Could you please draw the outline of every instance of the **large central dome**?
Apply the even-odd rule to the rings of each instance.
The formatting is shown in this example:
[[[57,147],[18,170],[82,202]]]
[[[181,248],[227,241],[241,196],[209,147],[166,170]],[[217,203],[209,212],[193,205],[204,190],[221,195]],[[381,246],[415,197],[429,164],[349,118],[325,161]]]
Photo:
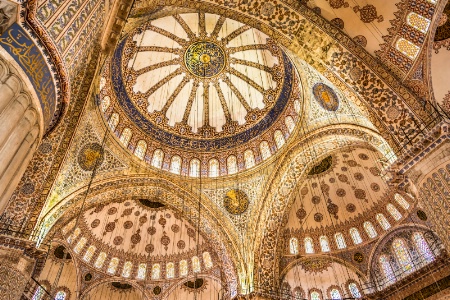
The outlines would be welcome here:
[[[287,55],[267,35],[256,29],[242,23],[216,15],[201,13],[186,13],[153,20],[137,28],[119,44],[103,73],[106,89],[101,93],[118,101],[113,110],[118,124],[114,124],[114,129],[133,126],[138,128],[139,134],[144,134],[146,143],[151,140],[160,144],[161,148],[168,147],[198,154],[203,153],[220,160],[216,153],[236,149],[237,154],[245,152],[237,149],[245,144],[264,138],[268,148],[275,146],[274,131],[278,128],[284,140],[289,135],[297,118],[292,99],[299,96],[296,92],[296,73]]]

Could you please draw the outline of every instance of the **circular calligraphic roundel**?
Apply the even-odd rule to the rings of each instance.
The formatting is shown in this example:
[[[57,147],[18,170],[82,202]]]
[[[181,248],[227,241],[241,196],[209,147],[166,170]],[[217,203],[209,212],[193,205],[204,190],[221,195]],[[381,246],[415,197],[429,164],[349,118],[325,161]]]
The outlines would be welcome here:
[[[235,189],[232,189],[226,193],[224,200],[224,206],[227,211],[232,214],[238,215],[243,213],[244,212],[245,212],[248,207],[249,203],[248,197],[243,191]]]
[[[313,86],[313,93],[316,100],[325,110],[332,111],[337,111],[339,107],[339,100],[336,94],[333,89],[325,84],[321,83],[318,83]]]
[[[103,150],[101,145],[97,143],[92,143],[85,145],[80,151],[78,155],[78,163],[81,168],[86,171],[92,171],[96,166],[99,167],[102,163],[104,159],[104,155]]]
[[[194,43],[189,46],[185,53],[185,63],[186,67],[193,75],[204,78],[209,78],[217,75],[221,73],[225,66],[225,53],[223,49],[215,43],[207,41],[200,41]]]

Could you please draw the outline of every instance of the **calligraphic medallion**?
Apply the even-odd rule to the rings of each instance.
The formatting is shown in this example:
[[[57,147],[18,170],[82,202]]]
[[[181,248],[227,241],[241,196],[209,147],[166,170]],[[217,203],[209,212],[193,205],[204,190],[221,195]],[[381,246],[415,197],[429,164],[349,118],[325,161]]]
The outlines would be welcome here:
[[[92,171],[97,165],[97,167],[101,165],[104,159],[104,155],[103,150],[101,145],[97,143],[92,143],[85,145],[80,151],[78,155],[78,163],[81,168],[86,171]]]
[[[227,192],[224,198],[224,206],[227,211],[232,214],[238,215],[243,213],[244,212],[245,212],[248,207],[249,203],[248,197],[243,191],[235,189],[232,189]]]
[[[207,41],[199,41],[190,45],[187,49],[184,56],[185,60],[185,64],[188,70],[194,75],[198,77],[210,78],[215,76],[221,73],[225,66],[226,57],[223,49],[215,43]]]
[[[321,83],[318,83],[313,86],[313,93],[316,100],[325,110],[332,111],[337,111],[339,107],[339,100],[336,94],[332,88],[325,84]]]

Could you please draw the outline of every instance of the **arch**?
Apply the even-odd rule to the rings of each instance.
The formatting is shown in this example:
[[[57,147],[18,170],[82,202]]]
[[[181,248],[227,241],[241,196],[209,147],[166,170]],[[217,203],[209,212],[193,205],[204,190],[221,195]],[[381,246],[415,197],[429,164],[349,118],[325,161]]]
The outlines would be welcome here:
[[[128,147],[129,142],[132,136],[132,132],[130,128],[125,128],[122,132],[121,137],[120,135],[120,140],[125,147]]]
[[[357,245],[363,242],[363,241],[357,228],[354,227],[349,230],[349,232],[351,237],[354,244]]]
[[[388,203],[386,207],[387,210],[393,218],[397,221],[399,221],[402,217],[401,213],[399,212],[395,206],[390,203]]]
[[[335,300],[341,300],[343,294],[341,290],[338,286],[331,286],[329,289],[329,295],[330,299]]]
[[[213,265],[210,254],[208,253],[210,252],[203,252],[202,257],[203,255],[203,261],[206,268],[207,269],[209,269],[213,267]]]
[[[348,289],[349,294],[354,298],[358,299],[362,298],[361,288],[360,287],[358,283],[352,280],[349,280],[346,285]]]
[[[412,272],[413,268],[411,257],[404,240],[399,238],[395,238],[392,244],[392,250],[395,255],[397,261],[403,271],[408,272]]]
[[[330,250],[328,239],[326,236],[321,236],[319,239],[320,244],[321,248],[321,251],[324,252],[329,252]]]
[[[264,160],[268,159],[271,155],[271,151],[269,145],[267,141],[262,141],[260,144],[260,150],[263,161]]]
[[[187,276],[188,274],[188,262],[184,259],[179,262],[179,270],[180,276]]]
[[[118,280],[115,278],[108,278],[102,279],[90,285],[84,290],[81,293],[79,299],[86,300],[84,299],[100,300],[104,300],[104,295],[108,293],[105,291],[112,291],[108,285]],[[127,296],[127,299],[131,299],[135,300],[140,299],[152,299],[148,295],[146,291],[135,281],[131,280],[123,280],[122,278],[121,282],[128,284],[132,286],[133,294]],[[121,292],[117,291],[119,297],[115,297],[116,295],[111,296],[115,298],[120,298],[120,293]]]
[[[414,12],[410,12],[407,16],[406,20],[408,25],[425,34],[426,34],[429,28],[431,21],[428,19]]]
[[[434,255],[430,248],[428,243],[421,232],[414,232],[413,235],[413,240],[416,248],[421,256],[424,257],[426,262],[431,262],[435,260]]]
[[[197,273],[201,271],[200,261],[198,257],[197,256],[193,256],[192,259],[192,269],[194,273]]]
[[[215,177],[219,176],[219,161],[216,159],[211,159],[209,162],[209,177]]]
[[[237,160],[235,156],[234,155],[230,155],[227,159],[227,170],[229,175],[236,174],[238,170],[237,165]]]
[[[391,264],[387,255],[382,255],[379,257],[379,261],[381,269],[382,270],[386,280],[388,284],[392,284],[395,280],[395,277]]]
[[[376,219],[380,225],[385,231],[389,230],[389,229],[391,226],[387,219],[386,218],[383,214],[380,213],[376,215]]]
[[[57,292],[55,296],[54,300],[66,300],[66,298],[67,294],[63,291],[61,290]]]
[[[375,229],[373,225],[370,221],[365,221],[367,222],[364,222],[363,226],[369,238],[373,238],[377,237],[378,234]]]
[[[138,267],[138,269],[136,279],[141,280],[145,280],[146,276],[147,268],[147,264],[145,263],[140,263]]]
[[[255,164],[255,160],[253,151],[251,149],[247,149],[244,153],[244,157],[245,165],[246,169],[248,169],[252,168]]]
[[[322,295],[322,291],[321,291],[317,289],[311,289],[309,292],[310,300],[321,300],[323,299]]]
[[[287,116],[285,119],[285,124],[288,129],[289,133],[291,133],[292,134],[295,128],[295,122],[293,118],[291,116]]]
[[[127,278],[129,278],[130,277],[133,265],[134,264],[130,261],[126,261],[124,264],[122,272],[122,277]]]
[[[107,110],[110,106],[110,98],[109,96],[105,96],[102,98],[101,105],[101,110],[103,113],[107,111]]]
[[[312,238],[308,237],[307,237],[304,239],[304,243],[305,251],[307,254],[313,254],[314,252],[314,247]]]
[[[100,252],[100,253],[97,258],[94,264],[95,267],[100,269],[101,268],[102,268],[107,256],[108,255],[104,252]]]
[[[168,262],[166,265],[166,278],[169,279],[174,278],[175,276],[175,270],[174,263],[172,262]]]
[[[153,153],[153,155],[152,159],[151,164],[153,167],[160,168],[162,167],[162,163],[164,158],[164,154],[162,150],[161,149],[156,149]]]
[[[92,245],[90,246],[89,246],[85,253],[84,257],[83,255],[83,260],[87,262],[90,262],[96,250],[96,247]]]
[[[416,60],[415,59],[419,53],[420,49],[420,47],[407,40],[403,38],[399,38],[395,44],[395,48],[407,57],[412,60]]]
[[[161,269],[160,264],[157,263],[152,265],[151,278],[152,280],[156,280],[160,279],[160,277]]]
[[[200,162],[199,160],[194,158],[190,161],[189,170],[189,175],[192,177],[199,177],[200,175]]]
[[[119,122],[119,120],[120,118],[118,113],[113,113],[110,117],[108,121],[108,125],[112,131],[116,131],[115,130]]]
[[[409,209],[410,205],[405,199],[404,197],[397,193],[394,196],[395,201],[404,209],[407,210]]]
[[[172,173],[176,174],[180,174],[181,172],[181,168],[182,160],[180,156],[176,155],[171,158],[170,171]]]
[[[145,156],[145,154],[147,150],[147,144],[144,140],[140,140],[139,142],[138,140],[137,146],[134,153],[139,159],[143,160]]]
[[[335,241],[338,249],[345,249],[347,247],[346,244],[344,236],[342,233],[338,232],[339,233],[336,233],[334,237],[335,237]]]
[[[284,146],[285,142],[285,139],[283,133],[282,134],[281,130],[276,130],[274,133],[274,137],[275,143],[278,149],[280,149]]]
[[[119,262],[119,258],[115,257],[113,257],[110,261],[109,265],[108,266],[107,273],[114,275],[116,272]]]
[[[290,240],[290,244],[289,242],[290,248],[290,253],[294,255],[298,254],[299,253],[298,248],[298,242],[297,238],[293,237]]]

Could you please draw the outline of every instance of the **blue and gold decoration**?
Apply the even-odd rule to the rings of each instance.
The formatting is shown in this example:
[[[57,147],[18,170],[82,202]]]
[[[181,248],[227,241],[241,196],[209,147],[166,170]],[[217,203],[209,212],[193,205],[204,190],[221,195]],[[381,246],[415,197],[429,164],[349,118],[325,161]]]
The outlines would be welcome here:
[[[4,48],[15,60],[26,74],[33,86],[39,99],[42,109],[44,118],[45,126],[49,125],[57,108],[56,87],[53,80],[52,74],[48,66],[45,58],[33,41],[22,27],[16,23],[15,23],[3,33],[0,38],[0,46]]]
[[[219,74],[224,68],[226,59],[224,50],[219,46],[213,42],[205,41],[199,41],[189,46],[185,53],[185,64],[187,69],[194,75],[198,77],[206,78],[210,78],[215,76]]]
[[[313,86],[313,93],[316,100],[325,110],[330,111],[337,111],[339,107],[339,100],[336,94],[332,88],[323,83],[318,83]]]

